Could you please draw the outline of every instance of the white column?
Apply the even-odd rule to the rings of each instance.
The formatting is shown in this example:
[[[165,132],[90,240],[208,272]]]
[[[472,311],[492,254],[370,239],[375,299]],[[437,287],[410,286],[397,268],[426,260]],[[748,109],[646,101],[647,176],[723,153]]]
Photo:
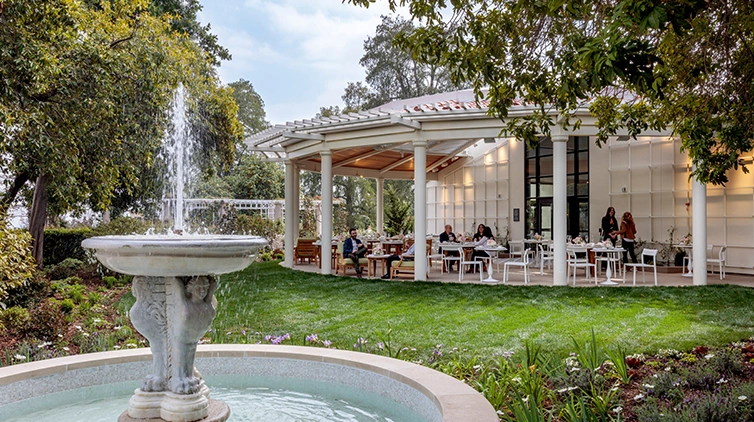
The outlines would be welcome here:
[[[294,222],[294,238],[298,239],[300,236],[300,170],[298,166],[294,164],[293,173],[294,180],[293,181],[293,193],[294,203],[293,210],[295,213],[293,220]]]
[[[294,177],[293,172],[294,164],[289,160],[285,160],[285,223],[284,252],[285,256],[284,261],[284,267],[293,268],[294,258],[294,249],[295,233],[293,216],[294,200]]]
[[[553,283],[557,286],[564,286],[568,284],[566,258],[566,235],[567,227],[566,214],[567,210],[566,171],[566,148],[568,139],[568,135],[559,134],[552,136],[553,150],[553,176],[554,180],[553,205],[553,241],[555,246],[553,268]]]
[[[707,253],[706,249],[707,241],[707,198],[706,185],[699,182],[694,178],[692,178],[692,222],[693,256],[693,285],[707,285]]]
[[[376,181],[376,227],[375,229],[378,234],[383,234],[384,216],[384,178],[377,178]]]
[[[332,167],[332,151],[327,150],[321,152],[321,194],[322,200],[321,204],[322,210],[322,231],[320,239],[322,244],[321,248],[321,274],[331,275],[331,252],[332,232],[333,210],[333,194],[332,190],[333,186]]]
[[[417,140],[413,142],[414,150],[414,163],[415,199],[414,208],[415,214],[414,233],[416,245],[415,248],[415,280],[426,280],[426,267],[427,263],[426,254],[427,213],[426,192],[426,152],[427,142],[424,140]]]

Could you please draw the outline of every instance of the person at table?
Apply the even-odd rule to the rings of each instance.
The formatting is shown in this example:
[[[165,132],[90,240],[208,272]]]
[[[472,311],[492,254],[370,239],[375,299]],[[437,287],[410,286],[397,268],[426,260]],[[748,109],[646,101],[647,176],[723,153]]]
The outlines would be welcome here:
[[[494,237],[491,231],[491,227],[480,225],[482,228],[481,232],[481,236],[477,237],[478,232],[474,235],[474,244],[475,248],[472,252],[471,258],[472,262],[477,257],[489,257],[489,254],[485,251],[481,250],[477,250],[476,247],[481,246],[486,247],[488,240],[494,240]],[[474,272],[473,266],[468,272]],[[486,271],[486,263],[482,265],[484,266],[484,271]]]
[[[477,230],[472,237],[473,242],[475,242],[475,243],[481,239],[484,235],[484,231],[486,226],[483,224],[479,224]]]
[[[602,240],[610,240],[615,247],[617,237],[617,233],[619,230],[618,222],[615,216],[615,210],[612,206],[607,208],[606,215],[602,218],[601,227],[603,238]]]
[[[402,257],[404,261],[414,261],[415,243],[416,242],[412,242],[408,249],[404,253],[400,255],[394,254],[388,257],[386,261],[387,262],[386,266],[388,272],[381,277],[383,279],[390,279],[390,270],[394,261],[399,261]]]
[[[628,264],[628,255],[630,254],[633,263],[637,263],[637,258],[635,252],[636,227],[631,212],[623,212],[620,230],[616,233],[622,236],[622,246],[625,250],[623,253],[623,262]]]
[[[452,230],[452,226],[448,224],[449,225],[445,225],[445,231],[440,234],[439,239],[439,243],[456,243],[456,238]],[[442,246],[439,247],[439,252],[443,253],[447,256],[459,256],[458,251],[451,251],[443,252]],[[453,261],[448,261],[448,272],[453,270]]]
[[[357,238],[357,230],[354,228],[349,229],[350,237],[344,241],[343,254],[344,258],[349,258],[353,261],[355,270],[359,279],[362,275],[362,270],[359,264],[359,259],[364,257],[367,252],[367,248],[362,241]]]

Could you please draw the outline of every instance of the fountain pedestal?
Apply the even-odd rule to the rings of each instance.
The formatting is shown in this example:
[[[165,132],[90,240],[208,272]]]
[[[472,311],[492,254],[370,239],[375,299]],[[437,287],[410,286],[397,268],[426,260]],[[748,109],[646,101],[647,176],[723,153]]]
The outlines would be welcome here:
[[[225,236],[185,237],[107,236],[87,239],[81,245],[95,250],[96,257],[107,267],[118,272],[135,275],[131,289],[137,301],[130,310],[131,320],[136,330],[149,340],[153,358],[153,372],[146,376],[129,403],[129,409],[119,418],[119,422],[151,420],[177,422],[222,422],[228,419],[230,412],[227,405],[210,399],[210,394],[194,365],[197,344],[210,327],[216,313],[214,293],[218,283],[211,274],[221,274],[242,269],[249,265],[255,253],[268,243],[259,237]]]

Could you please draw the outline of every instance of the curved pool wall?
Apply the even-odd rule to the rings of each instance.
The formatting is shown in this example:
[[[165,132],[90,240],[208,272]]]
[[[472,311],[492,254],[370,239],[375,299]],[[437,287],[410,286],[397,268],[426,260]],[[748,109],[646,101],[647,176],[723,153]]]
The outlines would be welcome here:
[[[386,397],[409,407],[430,421],[457,422],[499,422],[498,417],[494,409],[482,395],[463,382],[429,368],[404,361],[371,354],[330,349],[298,346],[229,344],[225,345],[201,345],[197,350],[195,365],[203,375],[244,375],[286,377],[328,382],[349,386]],[[77,355],[0,368],[0,406],[61,391],[131,380],[139,380],[152,370],[152,355],[148,348]]]

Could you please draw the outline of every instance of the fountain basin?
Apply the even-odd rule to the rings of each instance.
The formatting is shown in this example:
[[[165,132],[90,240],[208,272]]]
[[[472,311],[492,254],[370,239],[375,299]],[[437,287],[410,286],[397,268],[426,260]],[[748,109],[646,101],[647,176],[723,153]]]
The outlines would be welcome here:
[[[260,237],[252,236],[210,235],[158,235],[142,236],[105,236],[89,238],[82,242],[82,247],[95,250],[95,255],[100,262],[108,268],[116,272],[133,275],[162,277],[175,276],[217,275],[243,270],[253,261],[257,251],[268,244],[266,240]]]
[[[327,381],[362,390],[366,393],[385,396],[414,410],[428,421],[459,422],[463,421],[498,422],[497,413],[483,396],[469,386],[460,381],[434,370],[408,362],[370,354],[312,347],[269,345],[203,345],[198,348],[196,355],[196,366],[204,376],[236,374],[243,375],[256,375]],[[148,348],[131,350],[85,354],[0,368],[0,406],[61,391],[134,379],[134,374],[143,373],[151,364],[152,356]],[[135,379],[134,387],[139,385]]]

